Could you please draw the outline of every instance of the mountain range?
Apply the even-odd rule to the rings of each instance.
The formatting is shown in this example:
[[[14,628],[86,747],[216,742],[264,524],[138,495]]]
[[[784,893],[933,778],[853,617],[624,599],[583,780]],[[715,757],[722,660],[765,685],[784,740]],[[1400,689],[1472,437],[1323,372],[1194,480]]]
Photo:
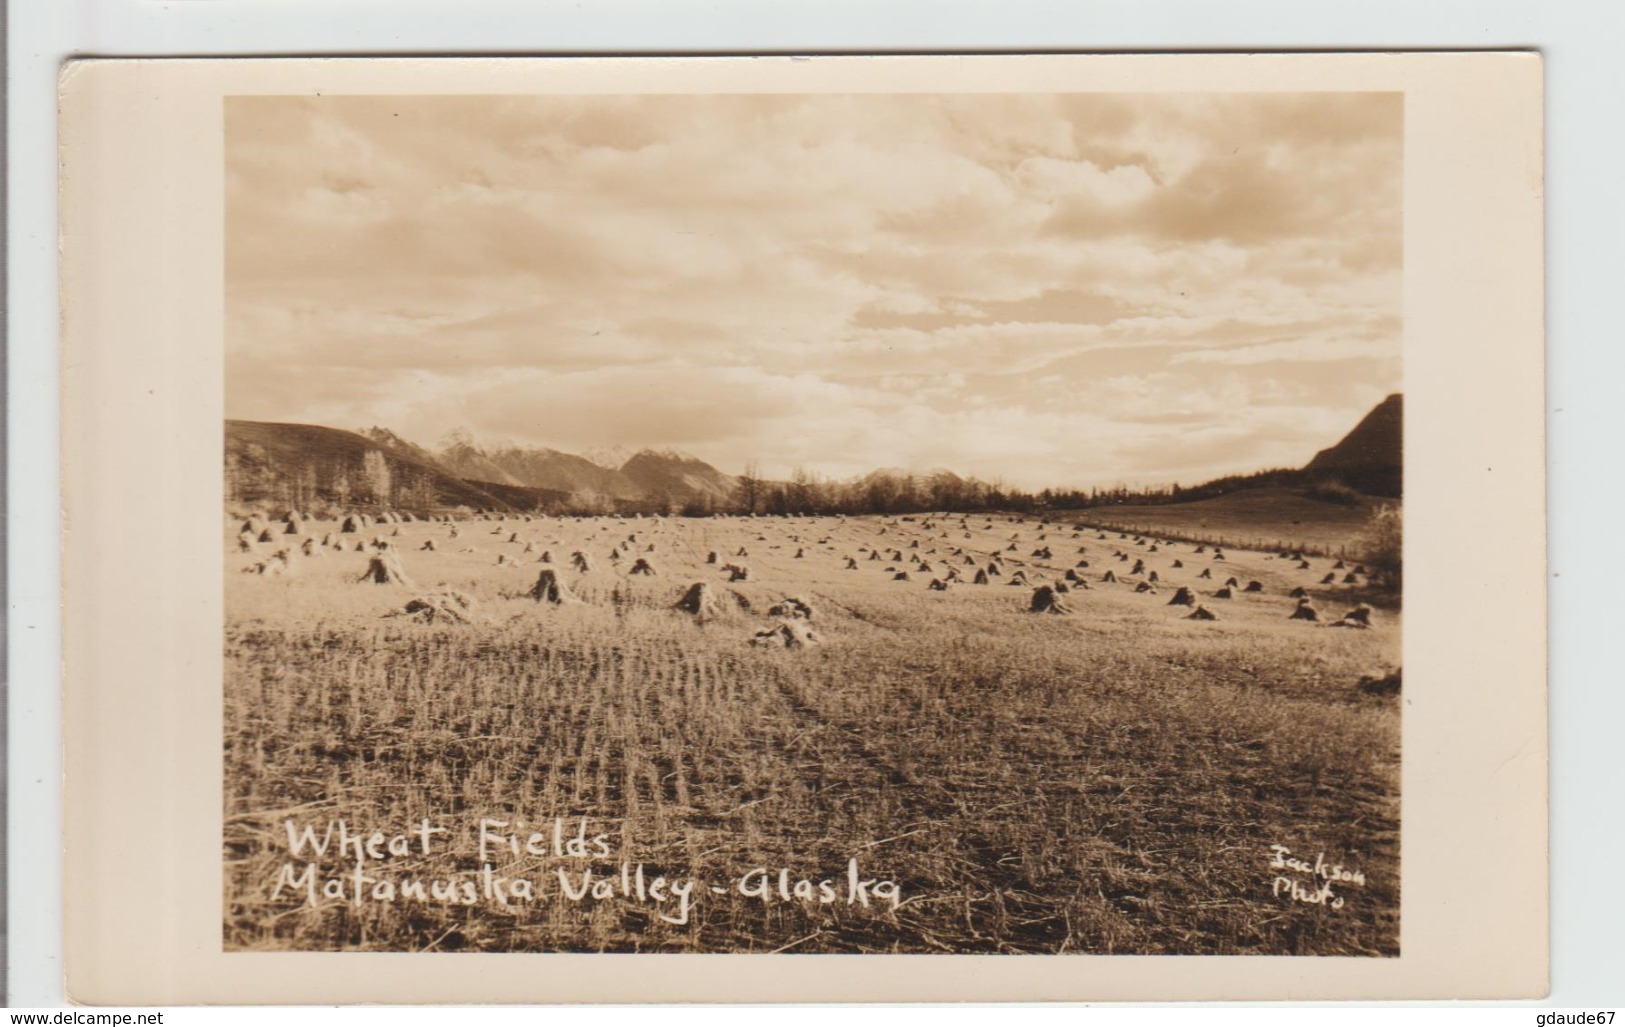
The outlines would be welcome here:
[[[656,500],[664,498],[680,505],[706,499],[718,504],[728,501],[736,488],[736,479],[691,456],[672,450],[641,449],[628,454],[616,464],[601,463],[590,458],[549,448],[532,448],[509,445],[486,449],[460,433],[452,437],[434,454],[435,462],[450,473],[463,479],[573,493],[594,493],[612,500]],[[375,439],[387,431],[373,427],[362,434]],[[612,451],[598,451],[599,460],[608,460]]]
[[[387,428],[375,426],[353,432],[315,425],[227,420],[225,427],[226,478],[229,498],[238,503],[277,502],[299,506],[326,503],[430,508],[452,506],[496,509],[524,509],[564,505],[609,510],[698,508],[705,510],[727,507],[735,493],[737,480],[695,457],[668,449],[643,449],[622,454],[602,449],[593,454],[606,463],[549,448],[482,445],[466,432],[453,432],[434,450],[409,442]]]
[[[706,512],[731,509],[741,494],[740,480],[691,455],[669,449],[595,449],[582,456],[550,448],[482,444],[466,431],[452,432],[433,450],[409,442],[387,428],[375,426],[353,432],[316,425],[228,420],[225,425],[225,475],[229,502],[306,506],[375,506],[424,510],[454,507],[501,510],[562,509],[603,512],[658,511]],[[1402,399],[1397,393],[1384,400],[1335,445],[1319,451],[1303,469],[1281,472],[1300,485],[1334,480],[1369,495],[1398,497],[1402,481]],[[972,487],[980,484],[942,469],[916,474],[888,467],[854,480],[853,487],[865,488],[910,477],[942,487]],[[761,489],[794,488],[787,483],[763,481]]]

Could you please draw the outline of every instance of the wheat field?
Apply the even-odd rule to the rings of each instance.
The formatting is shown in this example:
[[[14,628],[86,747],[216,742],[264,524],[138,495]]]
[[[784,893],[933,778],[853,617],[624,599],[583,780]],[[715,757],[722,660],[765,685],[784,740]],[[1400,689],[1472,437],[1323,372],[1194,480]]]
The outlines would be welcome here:
[[[1235,549],[1224,552],[1034,518],[958,514],[904,518],[525,518],[377,524],[351,534],[329,519],[242,549],[235,517],[226,526],[224,942],[232,950],[1317,954],[1391,956],[1399,951],[1399,697],[1360,685],[1400,665],[1400,609],[1360,583],[1319,585],[1333,561]],[[805,599],[818,643],[801,649],[751,645],[783,598]],[[469,624],[389,616],[415,597],[454,590],[474,600]],[[1362,599],[1376,608],[1369,630],[1287,619],[1301,586],[1331,620]],[[1032,590],[1070,571],[1089,585],[1065,592],[1066,616],[1028,613]],[[376,538],[390,543],[409,582],[360,583]],[[553,567],[583,603],[557,606],[527,596],[542,567]],[[697,581],[710,582],[721,609],[702,621],[673,605]],[[1183,584],[1219,619],[1195,622],[1167,600]],[[1156,593],[1134,591],[1133,559],[1160,575]],[[276,549],[290,551],[287,574],[252,573]],[[952,566],[968,579],[940,592],[926,586]],[[1228,576],[1263,589],[1213,597]],[[1002,570],[984,586],[967,580],[997,556]],[[728,582],[724,564],[748,565],[749,580]],[[583,574],[568,559],[578,549],[593,563]],[[628,573],[641,556],[657,573]]]

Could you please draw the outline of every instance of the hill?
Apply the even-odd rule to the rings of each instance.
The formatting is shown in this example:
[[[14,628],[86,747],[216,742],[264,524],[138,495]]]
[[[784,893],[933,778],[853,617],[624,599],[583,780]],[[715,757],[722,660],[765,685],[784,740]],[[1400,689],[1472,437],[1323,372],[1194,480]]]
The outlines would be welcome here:
[[[1304,468],[1305,472],[1317,478],[1331,478],[1368,495],[1395,497],[1402,495],[1403,475],[1403,403],[1401,394],[1392,394],[1368,413],[1345,437],[1332,447],[1320,451]]]
[[[332,509],[396,509],[420,512],[459,507],[502,510],[521,509],[518,493],[504,498],[437,465],[411,455],[408,450],[385,445],[357,433],[313,425],[227,420],[225,426],[225,478],[227,503],[313,510]]]
[[[1188,506],[1233,495],[1256,494],[1246,506],[1268,507],[1270,498],[1291,494],[1346,507],[1369,507],[1373,497],[1395,501],[1402,496],[1403,476],[1402,429],[1402,396],[1394,393],[1373,408],[1336,444],[1320,451],[1302,468],[1275,468],[1220,477],[1195,485],[1143,490],[1118,489],[1096,490],[1080,502],[1071,501],[1081,493],[1058,493],[1054,505],[1059,508],[1087,507],[1113,510],[1125,507],[1158,508],[1165,506]]]
[[[466,484],[483,492],[519,511],[542,511],[562,509],[572,503],[572,494],[565,491],[474,480],[466,480]]]

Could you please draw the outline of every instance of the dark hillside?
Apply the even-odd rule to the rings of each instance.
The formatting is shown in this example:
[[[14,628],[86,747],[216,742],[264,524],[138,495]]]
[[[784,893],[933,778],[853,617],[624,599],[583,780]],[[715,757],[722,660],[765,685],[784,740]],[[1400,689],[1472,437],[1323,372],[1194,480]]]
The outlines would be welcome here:
[[[1393,498],[1401,495],[1403,480],[1403,403],[1400,393],[1389,396],[1369,413],[1337,444],[1318,453],[1304,469],[1313,477],[1334,479],[1365,494]]]
[[[395,448],[387,448],[356,433],[321,426],[228,420],[225,426],[225,469],[226,501],[231,504],[309,511],[374,510],[392,509],[420,513],[459,507],[506,510],[517,508],[513,503]]]

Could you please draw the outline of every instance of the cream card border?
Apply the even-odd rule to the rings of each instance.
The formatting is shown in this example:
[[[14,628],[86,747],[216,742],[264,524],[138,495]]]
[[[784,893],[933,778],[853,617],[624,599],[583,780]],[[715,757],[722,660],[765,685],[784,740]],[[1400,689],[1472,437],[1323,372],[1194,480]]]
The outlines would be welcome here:
[[[69,64],[61,78],[65,735],[65,954],[70,998],[116,1003],[747,1001],[1536,998],[1548,990],[1541,60],[1528,53],[1430,54],[740,58],[269,59],[98,61]],[[1325,957],[265,954],[221,950],[221,769],[222,97],[234,94],[366,93],[1278,91],[1396,90],[1405,92],[1406,583],[1401,956],[1392,959]]]

